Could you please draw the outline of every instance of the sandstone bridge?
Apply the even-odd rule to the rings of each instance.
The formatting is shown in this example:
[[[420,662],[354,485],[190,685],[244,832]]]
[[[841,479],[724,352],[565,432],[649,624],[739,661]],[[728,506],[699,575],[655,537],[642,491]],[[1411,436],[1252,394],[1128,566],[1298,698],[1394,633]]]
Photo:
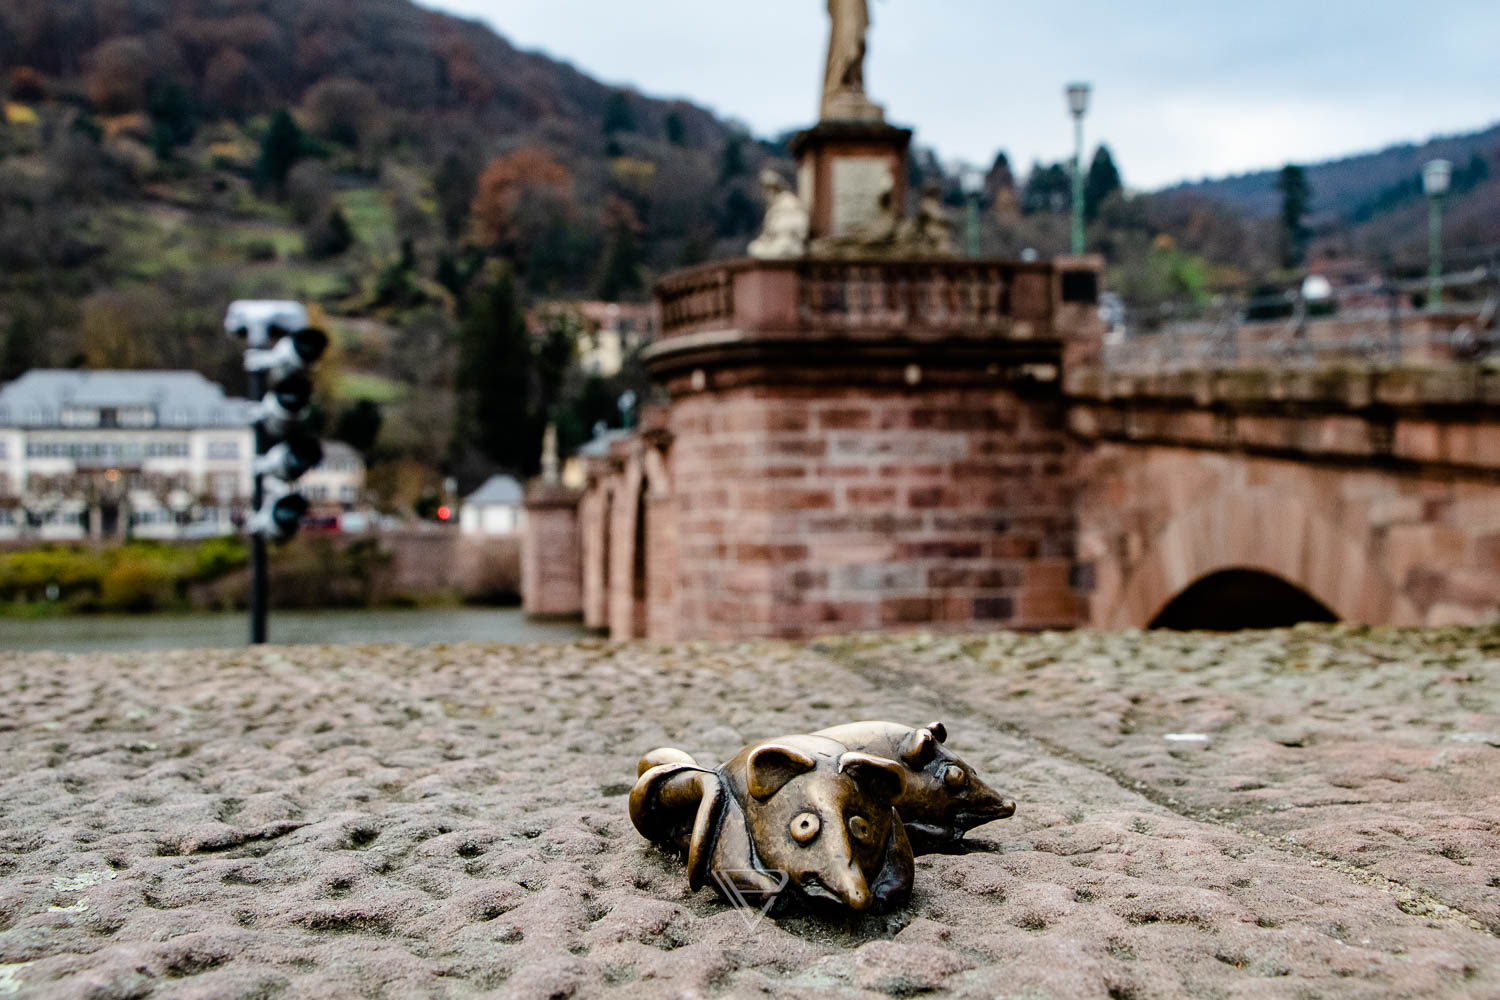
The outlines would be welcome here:
[[[523,574],[527,608],[538,614],[578,614],[616,638],[789,637],[883,628],[1256,627],[1315,620],[1407,625],[1487,622],[1500,610],[1500,371],[1480,360],[1494,324],[1493,309],[1393,315],[1374,335],[1395,348],[1372,362],[1349,318],[1320,320],[1297,330],[1308,359],[1262,351],[1182,363],[1108,364],[1097,307],[1099,260],[1085,257],[1044,263],[803,261],[718,263],[671,277],[657,288],[663,328],[646,359],[662,398],[643,413],[640,428],[591,454],[583,491],[545,485],[532,490]],[[1314,345],[1359,347],[1343,356]]]

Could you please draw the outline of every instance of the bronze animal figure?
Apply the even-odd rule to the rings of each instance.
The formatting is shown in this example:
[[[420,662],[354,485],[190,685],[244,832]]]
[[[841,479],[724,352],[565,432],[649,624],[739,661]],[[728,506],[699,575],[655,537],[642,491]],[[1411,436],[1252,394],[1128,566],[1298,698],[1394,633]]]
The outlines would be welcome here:
[[[642,758],[630,800],[630,817],[641,835],[686,857],[691,888],[698,889],[712,878],[717,891],[730,902],[761,906],[796,898],[814,906],[841,906],[855,912],[900,905],[909,897],[914,871],[912,851],[893,805],[903,791],[907,769],[892,760],[853,750],[833,740],[814,736],[790,736],[751,744],[718,769],[702,768],[683,750],[654,750]],[[730,888],[742,898],[730,899]]]
[[[813,734],[835,740],[852,750],[897,760],[908,770],[904,789],[895,804],[915,853],[941,853],[959,849],[967,831],[982,824],[1014,815],[1016,803],[983,783],[971,767],[944,746],[948,731],[939,721],[919,729],[888,722],[869,721],[828,728]]]

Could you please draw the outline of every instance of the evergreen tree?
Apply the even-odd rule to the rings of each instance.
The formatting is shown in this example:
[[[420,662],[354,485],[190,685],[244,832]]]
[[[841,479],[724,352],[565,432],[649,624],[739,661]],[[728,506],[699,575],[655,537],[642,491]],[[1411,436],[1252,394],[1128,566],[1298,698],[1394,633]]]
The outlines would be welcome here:
[[[716,211],[717,232],[720,237],[730,238],[754,232],[761,222],[764,210],[739,186],[731,188]]]
[[[458,402],[454,449],[458,454],[473,449],[496,466],[525,476],[539,471],[542,425],[532,415],[532,358],[529,338],[514,282],[508,270],[497,268],[471,297],[460,333],[460,361],[457,378]]]
[[[256,169],[256,179],[260,185],[272,187],[278,193],[284,192],[287,176],[304,153],[304,135],[287,110],[283,109],[274,116],[269,129],[263,140],[259,159]]]
[[[998,191],[1014,189],[1015,185],[1015,178],[1006,152],[1002,150],[998,152],[986,177],[986,193],[992,199]]]
[[[537,392],[536,404],[532,409],[532,417],[537,426],[544,428],[546,423],[557,415],[565,381],[577,356],[579,343],[586,329],[586,323],[580,315],[572,311],[558,310],[547,314],[535,351],[534,367]]]
[[[1109,196],[1124,189],[1122,180],[1108,147],[1101,144],[1096,153],[1085,181],[1085,214],[1091,220],[1097,218],[1100,207]]]
[[[666,115],[665,126],[667,138],[670,143],[677,146],[685,146],[686,138],[686,127],[682,116],[674,110]]]
[[[1071,201],[1072,183],[1069,169],[1061,163],[1043,167],[1040,163],[1035,163],[1028,177],[1022,198],[1022,209],[1025,214],[1066,211]]]
[[[310,258],[320,260],[338,256],[344,253],[353,245],[355,238],[351,227],[340,206],[335,202],[316,218],[304,234],[305,251]]]
[[[457,240],[463,235],[467,226],[476,191],[477,173],[472,162],[456,152],[444,157],[438,168],[433,185],[445,233],[450,240]]]
[[[606,105],[603,128],[604,134],[609,135],[622,132],[631,133],[637,131],[637,124],[626,92],[619,90],[612,92]]]
[[[146,109],[152,121],[152,148],[158,159],[164,161],[170,158],[175,149],[191,141],[196,131],[196,110],[192,96],[186,88],[177,82],[154,79],[148,83],[146,91]]]
[[[1283,168],[1278,178],[1277,187],[1283,197],[1280,218],[1281,258],[1282,266],[1289,269],[1301,266],[1304,262],[1311,233],[1305,222],[1310,206],[1312,194],[1303,167],[1289,164]]]
[[[606,301],[616,301],[629,292],[637,291],[643,287],[640,264],[640,252],[633,229],[629,225],[620,224],[614,227],[610,249],[599,288],[599,297]]]
[[[738,136],[731,136],[727,142],[722,153],[719,183],[722,184],[744,175],[747,170],[742,139]]]
[[[23,316],[19,315],[12,318],[6,330],[3,345],[0,349],[0,382],[7,382],[20,377],[36,365],[37,361],[36,351],[37,345],[35,334],[29,321]]]
[[[383,423],[383,416],[377,403],[367,399],[361,399],[353,406],[343,411],[339,416],[335,426],[334,437],[346,443],[366,456],[374,447]]]

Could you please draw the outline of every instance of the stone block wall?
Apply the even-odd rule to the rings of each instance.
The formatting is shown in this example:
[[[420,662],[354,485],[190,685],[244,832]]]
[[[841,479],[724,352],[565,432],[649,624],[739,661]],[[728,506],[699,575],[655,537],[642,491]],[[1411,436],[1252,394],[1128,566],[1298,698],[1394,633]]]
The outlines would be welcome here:
[[[585,627],[602,631],[608,627],[607,549],[610,537],[605,527],[609,519],[610,493],[606,488],[588,490],[580,501],[578,509],[583,616]]]
[[[1148,625],[1173,597],[1208,574],[1229,568],[1266,571],[1299,587],[1347,621],[1368,624],[1424,625],[1479,624],[1500,616],[1500,485],[1479,479],[1320,464],[1277,458],[1181,448],[1104,443],[1088,458],[1081,510],[1080,555],[1094,581],[1088,623],[1101,629]]]
[[[1082,373],[1070,382],[1070,424],[1087,451],[1081,463],[1079,559],[1092,586],[1088,622],[1103,629],[1148,625],[1173,597],[1208,574],[1232,568],[1268,572],[1300,588],[1346,621],[1371,624],[1432,625],[1484,623],[1500,617],[1500,426],[1491,417],[1500,398],[1500,376],[1472,365],[1416,369],[1189,373],[1161,377]]]
[[[560,617],[580,615],[583,611],[583,589],[582,558],[578,511],[580,496],[574,491],[551,487],[544,487],[527,495],[526,526],[522,536],[522,585],[523,607],[527,614],[540,617]]]
[[[671,477],[674,487],[678,630],[683,636],[796,636],[886,628],[1066,627],[1078,623],[1082,605],[1072,584],[1074,533],[1072,458],[1060,400],[1001,386],[927,386],[838,388],[837,375],[826,385],[747,386],[677,399],[672,410]]]

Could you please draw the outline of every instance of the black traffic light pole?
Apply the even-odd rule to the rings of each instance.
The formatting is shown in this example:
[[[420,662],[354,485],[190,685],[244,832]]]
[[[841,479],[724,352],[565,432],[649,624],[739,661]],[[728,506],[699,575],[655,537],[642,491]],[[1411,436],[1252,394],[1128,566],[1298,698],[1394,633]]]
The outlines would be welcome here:
[[[247,525],[251,548],[250,643],[256,645],[267,642],[268,591],[267,536],[283,541],[294,536],[308,506],[305,497],[295,492],[291,484],[322,461],[322,446],[302,425],[314,390],[308,374],[329,345],[327,333],[309,326],[305,308],[296,302],[238,301],[231,304],[225,322],[226,331],[246,344],[245,362],[254,418],[254,443],[252,501],[254,509]]]
[[[267,643],[267,608],[268,600],[267,547],[264,535],[254,530],[251,534],[251,558],[250,641],[252,645]],[[267,376],[262,370],[249,373],[249,391],[252,399],[261,400],[267,392]],[[259,512],[264,499],[263,475],[257,471],[253,479],[252,503],[253,511]],[[254,426],[255,450],[256,458],[265,453],[268,444],[266,432],[261,422],[257,421]]]

